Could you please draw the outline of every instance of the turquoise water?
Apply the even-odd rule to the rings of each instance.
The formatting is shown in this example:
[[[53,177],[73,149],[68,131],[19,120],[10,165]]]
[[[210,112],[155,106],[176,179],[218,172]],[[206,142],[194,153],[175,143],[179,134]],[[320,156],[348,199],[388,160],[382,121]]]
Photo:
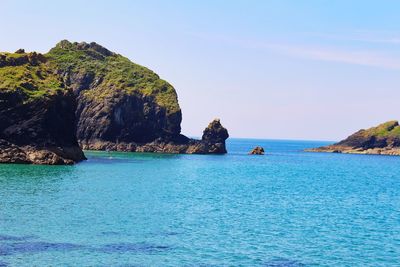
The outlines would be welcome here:
[[[171,155],[88,152],[89,161],[73,166],[0,165],[0,266],[276,266],[400,266],[400,157],[310,153],[300,152],[305,148],[327,144],[322,142],[280,141],[231,139],[228,144],[229,154],[221,156],[199,155]],[[264,156],[248,156],[247,152],[256,145],[262,145],[268,153]]]

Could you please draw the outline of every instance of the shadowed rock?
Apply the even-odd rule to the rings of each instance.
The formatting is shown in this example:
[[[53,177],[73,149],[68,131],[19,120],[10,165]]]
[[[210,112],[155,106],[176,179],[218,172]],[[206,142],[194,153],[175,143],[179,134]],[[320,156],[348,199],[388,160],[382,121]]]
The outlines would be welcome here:
[[[13,94],[9,93],[5,93],[0,90],[0,163],[24,163],[47,164],[72,164],[85,159],[84,155],[78,144],[75,135],[75,101],[72,94],[61,92],[56,93],[44,98],[33,99],[30,101],[26,101],[23,95],[17,92]]]

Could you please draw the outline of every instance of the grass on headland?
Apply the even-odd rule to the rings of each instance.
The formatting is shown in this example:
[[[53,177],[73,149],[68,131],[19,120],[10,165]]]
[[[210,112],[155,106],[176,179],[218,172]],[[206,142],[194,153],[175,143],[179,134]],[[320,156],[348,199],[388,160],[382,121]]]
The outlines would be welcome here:
[[[27,100],[36,98],[55,93],[58,90],[63,90],[63,86],[58,76],[54,74],[46,65],[42,63],[35,65],[33,65],[28,62],[23,64],[15,66],[6,66],[0,67],[0,91],[17,91],[25,95]],[[26,56],[26,54],[7,53],[3,53],[0,55],[10,58],[17,59]]]
[[[49,51],[46,55],[53,67],[59,69],[64,72],[68,71],[79,73],[86,73],[91,72],[97,78],[101,78],[102,82],[98,85],[96,89],[85,92],[85,96],[90,97],[96,100],[100,101],[105,97],[111,94],[116,90],[123,90],[129,94],[139,93],[148,96],[153,96],[159,105],[166,108],[168,113],[173,113],[179,111],[179,107],[175,90],[170,84],[163,80],[154,72],[140,65],[133,63],[128,59],[120,55],[112,53],[107,50],[108,54],[90,47],[81,48],[78,43],[71,43],[67,41],[62,41],[54,48]]]
[[[111,52],[104,48],[94,43],[90,44],[82,43],[74,43],[64,40],[59,43],[45,55],[40,55],[45,60],[33,63],[26,60],[27,56],[31,57],[33,53],[4,53],[0,54],[0,91],[16,91],[24,94],[27,101],[40,97],[52,94],[58,90],[65,90],[62,75],[66,73],[70,74],[74,73],[83,75],[88,73],[95,77],[92,79],[101,81],[90,90],[84,92],[85,96],[93,99],[96,101],[101,101],[108,96],[112,96],[115,91],[121,90],[129,94],[136,94],[153,97],[158,105],[165,108],[168,114],[174,113],[180,110],[175,89],[167,82],[159,78],[157,74],[150,70],[140,65],[134,63],[122,56]]]
[[[368,136],[387,137],[396,137],[400,138],[400,127],[398,123],[398,121],[389,121],[384,123],[383,123],[375,127],[370,128],[363,131],[363,135]]]

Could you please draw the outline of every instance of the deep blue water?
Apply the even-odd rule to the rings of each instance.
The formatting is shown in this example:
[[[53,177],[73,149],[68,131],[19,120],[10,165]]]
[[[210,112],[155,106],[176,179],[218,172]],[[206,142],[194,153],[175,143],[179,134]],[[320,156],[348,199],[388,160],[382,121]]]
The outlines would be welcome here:
[[[268,266],[272,267],[325,266],[400,266],[400,157],[314,153],[301,152],[304,148],[324,145],[324,142],[281,141],[230,139],[228,144],[229,154],[221,156],[201,155],[173,155],[91,152],[87,153],[89,161],[71,166],[0,165],[0,266]],[[267,152],[265,156],[250,156],[246,153],[257,144],[263,146]]]

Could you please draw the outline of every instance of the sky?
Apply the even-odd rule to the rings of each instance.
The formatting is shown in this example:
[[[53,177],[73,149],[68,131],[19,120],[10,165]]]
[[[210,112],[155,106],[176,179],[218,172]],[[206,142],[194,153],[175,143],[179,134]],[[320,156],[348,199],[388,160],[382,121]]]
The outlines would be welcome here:
[[[183,114],[182,133],[191,136],[201,136],[203,130],[212,119],[219,118],[232,137],[276,139],[326,140],[334,141],[341,140],[356,130],[373,126],[386,121],[400,118],[400,1],[298,0],[249,0],[155,1],[151,0],[141,1],[79,1],[75,0],[57,1],[0,0],[1,17],[0,51],[14,51],[20,48],[30,51],[46,52],[61,40],[96,42],[156,72],[175,87]]]

